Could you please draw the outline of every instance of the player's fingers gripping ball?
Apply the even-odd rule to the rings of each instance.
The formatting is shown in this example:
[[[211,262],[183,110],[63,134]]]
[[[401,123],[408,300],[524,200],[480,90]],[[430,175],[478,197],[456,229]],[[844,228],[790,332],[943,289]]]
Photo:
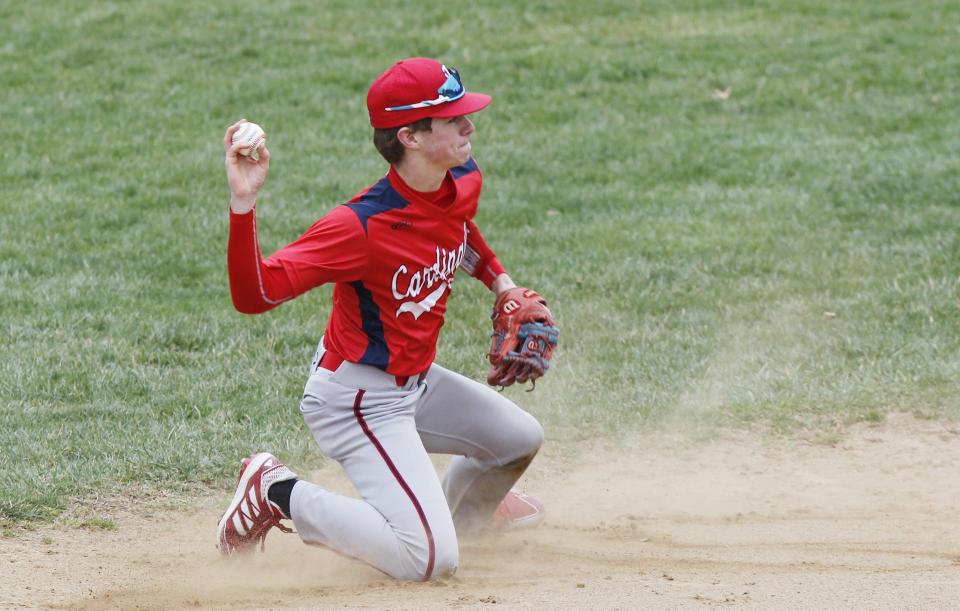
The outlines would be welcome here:
[[[517,382],[533,381],[544,375],[549,368],[553,352],[558,342],[559,330],[544,298],[530,288],[516,287],[501,293],[498,297],[491,317],[493,326],[492,340],[488,354],[488,358],[492,366],[488,374],[488,384],[505,387]]]
[[[258,124],[247,122],[241,125],[239,129],[234,133],[232,141],[234,145],[241,143],[245,146],[237,152],[242,155],[251,157],[255,161],[259,160],[260,149],[263,145],[265,141],[265,132]]]

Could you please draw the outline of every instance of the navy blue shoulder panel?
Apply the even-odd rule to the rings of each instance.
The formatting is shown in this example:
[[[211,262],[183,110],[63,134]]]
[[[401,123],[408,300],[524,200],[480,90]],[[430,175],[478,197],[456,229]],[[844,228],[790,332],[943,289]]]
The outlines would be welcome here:
[[[368,345],[359,362],[385,370],[389,363],[390,354],[384,334],[379,308],[373,299],[371,292],[365,286],[362,281],[357,281],[352,283],[359,302],[362,328],[368,340]]]
[[[478,166],[472,157],[465,164],[451,169],[451,173],[454,179],[458,179],[473,172],[478,171]]]
[[[357,202],[346,204],[358,217],[366,234],[367,232],[367,221],[375,215],[395,209],[406,207],[410,204],[390,185],[389,179],[385,176],[368,190]]]

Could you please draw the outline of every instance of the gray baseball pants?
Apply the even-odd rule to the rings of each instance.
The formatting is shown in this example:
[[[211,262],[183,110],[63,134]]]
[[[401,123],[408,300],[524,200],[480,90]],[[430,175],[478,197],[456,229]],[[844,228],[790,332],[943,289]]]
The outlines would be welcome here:
[[[426,580],[454,573],[458,564],[457,534],[486,525],[497,505],[530,463],[543,441],[543,429],[533,417],[493,389],[434,364],[421,379],[414,377],[399,387],[395,377],[371,366],[343,362],[334,372],[317,366],[323,352],[322,341],[301,401],[301,413],[323,453],[339,461],[361,498],[346,497],[301,479],[291,493],[291,517],[302,540],[364,561],[393,577],[406,580]],[[455,454],[441,482],[427,453]]]

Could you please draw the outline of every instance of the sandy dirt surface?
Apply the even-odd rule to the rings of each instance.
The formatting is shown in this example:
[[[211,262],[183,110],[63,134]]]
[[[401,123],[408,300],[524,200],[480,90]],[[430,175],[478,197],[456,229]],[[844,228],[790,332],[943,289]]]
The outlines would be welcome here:
[[[858,425],[839,435],[833,444],[727,436],[706,442],[639,437],[619,446],[593,443],[572,450],[548,445],[522,484],[548,504],[548,520],[538,529],[461,542],[461,566],[455,577],[427,584],[395,582],[359,563],[323,549],[303,545],[295,535],[271,532],[265,553],[246,560],[221,560],[214,546],[215,524],[230,495],[227,491],[173,509],[141,504],[102,511],[116,522],[115,530],[94,530],[65,525],[24,532],[0,540],[0,606],[15,608],[261,609],[318,608],[401,609],[667,609],[685,608],[789,609],[954,609],[960,600],[960,430],[951,425],[897,415],[878,425]],[[309,476],[343,492],[351,489],[334,464]]]

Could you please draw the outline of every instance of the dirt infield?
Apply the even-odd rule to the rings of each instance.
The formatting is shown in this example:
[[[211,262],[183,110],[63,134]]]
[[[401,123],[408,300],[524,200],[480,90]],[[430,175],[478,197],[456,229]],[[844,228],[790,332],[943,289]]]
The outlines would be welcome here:
[[[215,524],[227,493],[176,510],[137,506],[110,511],[116,530],[93,530],[64,526],[45,528],[0,539],[0,606],[16,608],[139,609],[215,608],[512,609],[765,608],[818,609],[829,608],[914,609],[951,607],[960,599],[960,428],[897,414],[879,426],[859,425],[843,433],[830,445],[794,439],[763,443],[753,438],[726,437],[698,445],[680,440],[638,438],[618,448],[597,444],[572,451],[548,446],[523,485],[541,496],[548,506],[548,520],[536,530],[462,542],[460,569],[454,578],[427,584],[393,582],[371,568],[323,549],[303,546],[295,536],[272,532],[265,553],[247,561],[221,561],[213,545]],[[310,476],[337,489],[349,490],[336,465]]]

